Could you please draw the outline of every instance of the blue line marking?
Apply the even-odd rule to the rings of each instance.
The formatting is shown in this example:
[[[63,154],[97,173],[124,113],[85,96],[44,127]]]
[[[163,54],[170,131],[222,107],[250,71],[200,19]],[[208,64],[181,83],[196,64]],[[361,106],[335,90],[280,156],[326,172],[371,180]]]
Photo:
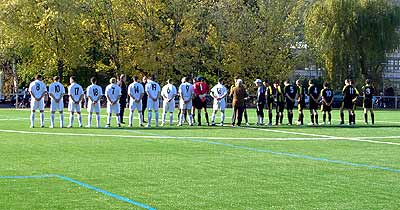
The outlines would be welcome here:
[[[141,207],[145,209],[151,210],[155,210],[156,209],[149,206],[132,200],[125,197],[120,196],[112,193],[95,187],[82,182],[80,182],[71,178],[60,175],[54,175],[59,178],[76,184],[92,190],[102,193],[106,195],[131,204]]]
[[[364,164],[354,163],[345,161],[337,160],[333,160],[325,158],[312,157],[312,156],[296,154],[292,153],[280,152],[276,152],[271,150],[254,148],[251,147],[241,146],[225,143],[212,141],[204,140],[198,140],[194,139],[190,140],[182,139],[177,139],[179,140],[197,142],[201,143],[205,143],[224,146],[239,149],[244,149],[246,150],[259,152],[272,154],[277,155],[289,156],[290,157],[299,158],[317,161],[321,161],[331,163],[346,165],[357,167],[365,167],[371,169],[377,169],[398,173],[400,173],[400,169],[396,169],[388,167],[379,166]]]
[[[22,176],[0,176],[0,179],[25,179],[46,178],[58,178],[65,181],[77,184],[78,185],[86,188],[103,194],[110,197],[129,203],[148,210],[156,210],[156,209],[147,205],[134,201],[130,199],[107,191],[90,185],[73,179],[65,176],[54,174],[44,174],[42,175]]]

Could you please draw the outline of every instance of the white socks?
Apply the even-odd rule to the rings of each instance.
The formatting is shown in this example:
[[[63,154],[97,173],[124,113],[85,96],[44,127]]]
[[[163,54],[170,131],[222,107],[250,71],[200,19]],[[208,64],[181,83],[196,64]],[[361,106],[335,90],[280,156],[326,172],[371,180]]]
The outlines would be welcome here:
[[[174,124],[173,123],[173,117],[174,117],[173,113],[170,113],[170,125]]]
[[[91,111],[88,115],[88,127],[91,127],[92,123],[92,115]]]
[[[35,112],[31,112],[30,118],[31,126],[32,128],[34,125]]]
[[[55,114],[53,113],[51,113],[50,122],[50,127],[54,127]]]
[[[96,114],[97,127],[100,127],[100,114]]]

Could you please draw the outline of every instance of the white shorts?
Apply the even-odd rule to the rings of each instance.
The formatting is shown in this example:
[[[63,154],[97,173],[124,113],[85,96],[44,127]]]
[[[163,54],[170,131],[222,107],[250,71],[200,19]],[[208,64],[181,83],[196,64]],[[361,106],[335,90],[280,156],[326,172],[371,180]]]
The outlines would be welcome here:
[[[35,110],[39,109],[40,110],[44,110],[44,98],[43,98],[39,101],[37,101],[33,98],[31,98],[31,110]]]
[[[100,107],[101,109],[100,104],[98,101],[96,104],[94,104],[90,101],[88,101],[88,105],[87,110],[89,113],[94,113],[92,112],[96,113],[100,113]]]
[[[120,103],[116,103],[112,105],[111,103],[107,103],[107,113],[109,114],[116,113],[114,114],[119,114],[120,112]]]
[[[133,111],[136,109],[137,110],[140,112],[142,111],[142,101],[137,102],[137,103],[132,100],[131,99],[129,106],[130,110]]]
[[[77,103],[69,102],[68,107],[68,111],[71,112],[81,112],[81,103],[75,104]]]
[[[59,111],[63,111],[64,105],[63,100],[60,100],[59,103],[58,103],[53,100],[51,100],[50,111],[52,112]]]
[[[164,113],[169,112],[174,112],[175,106],[175,101],[173,100],[169,101],[171,102],[165,101],[163,101],[163,111]]]
[[[226,107],[226,103],[225,100],[221,99],[223,100],[217,101],[219,100],[214,100],[213,106],[213,110],[219,110],[224,111]]]
[[[159,107],[159,100],[155,101],[153,101],[153,100],[149,98],[147,101],[147,110],[152,111],[150,110],[158,111]]]
[[[189,100],[191,101],[185,104],[183,100],[180,100],[179,108],[182,109],[187,110],[191,110],[192,108],[192,100]]]

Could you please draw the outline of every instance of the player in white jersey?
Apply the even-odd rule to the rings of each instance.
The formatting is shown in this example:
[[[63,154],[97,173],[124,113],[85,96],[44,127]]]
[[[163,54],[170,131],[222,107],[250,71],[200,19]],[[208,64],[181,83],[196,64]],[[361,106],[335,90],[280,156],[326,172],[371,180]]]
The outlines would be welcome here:
[[[54,128],[54,124],[55,112],[59,110],[60,116],[60,128],[64,127],[64,120],[63,107],[64,109],[63,97],[65,94],[65,89],[63,85],[59,82],[60,78],[59,76],[55,76],[53,79],[54,82],[49,86],[49,95],[51,99],[51,103],[50,107],[51,115],[50,121],[51,123],[50,128]]]
[[[180,100],[179,107],[181,111],[181,113],[179,117],[179,121],[178,126],[182,126],[183,121],[187,111],[188,113],[189,111],[189,125],[193,127],[193,117],[191,112],[192,108],[192,101],[194,94],[194,92],[193,85],[189,83],[189,79],[188,77],[184,77],[183,79],[182,77],[182,83],[179,87],[178,93],[179,91]]]
[[[223,80],[221,78],[218,80],[218,84],[214,86],[211,90],[211,95],[214,99],[213,106],[212,122],[212,126],[215,126],[215,120],[217,111],[220,110],[221,112],[221,126],[223,126],[225,115],[224,110],[225,112],[226,104],[225,97],[226,97],[228,92],[226,88],[223,84]]]
[[[117,81],[115,77],[110,79],[110,84],[106,87],[105,91],[105,95],[107,98],[107,112],[108,114],[107,119],[107,123],[106,127],[110,127],[111,117],[112,117],[112,113],[115,113],[118,127],[121,127],[120,119],[119,114],[120,116],[120,105],[119,100],[121,96],[121,88],[117,85]]]
[[[70,113],[69,123],[68,127],[70,128],[73,126],[74,118],[74,113],[76,112],[78,116],[78,119],[79,127],[82,127],[82,123],[81,106],[81,101],[82,101],[84,97],[84,93],[83,89],[80,85],[76,83],[76,77],[71,75],[70,80],[70,85],[68,88],[69,99],[68,110]]]
[[[163,99],[163,107],[162,122],[162,126],[164,126],[166,118],[166,113],[169,112],[170,114],[170,125],[174,124],[173,123],[173,115],[175,107],[175,97],[177,94],[177,90],[173,83],[172,79],[170,79],[166,82],[168,83],[162,88],[161,95]]]
[[[31,82],[29,87],[29,91],[31,96],[31,111],[30,120],[31,124],[30,127],[33,128],[34,126],[34,122],[35,112],[38,108],[40,112],[40,119],[41,127],[44,127],[44,97],[47,91],[46,86],[42,81],[42,76],[38,74],[35,78],[35,81]]]
[[[144,95],[144,89],[142,84],[138,82],[139,78],[135,75],[133,78],[133,83],[130,84],[128,88],[128,96],[130,97],[129,104],[130,111],[129,120],[129,127],[132,127],[132,125],[134,110],[137,109],[139,118],[139,124],[142,128],[143,124],[142,105],[142,99]]]
[[[158,111],[159,107],[159,101],[161,89],[158,83],[157,83],[153,81],[153,77],[149,77],[147,81],[147,83],[145,87],[145,92],[147,93],[148,97],[147,105],[148,113],[148,122],[147,127],[151,127],[152,112],[154,109],[155,115],[155,124],[157,128],[158,126],[158,121],[159,115]]]
[[[91,79],[91,85],[87,87],[86,93],[88,98],[87,109],[89,113],[88,118],[88,123],[87,127],[91,127],[92,123],[92,115],[94,111],[96,114],[96,120],[97,124],[96,124],[99,129],[100,125],[100,122],[101,98],[103,94],[102,88],[101,87],[97,85],[97,80],[94,76]]]

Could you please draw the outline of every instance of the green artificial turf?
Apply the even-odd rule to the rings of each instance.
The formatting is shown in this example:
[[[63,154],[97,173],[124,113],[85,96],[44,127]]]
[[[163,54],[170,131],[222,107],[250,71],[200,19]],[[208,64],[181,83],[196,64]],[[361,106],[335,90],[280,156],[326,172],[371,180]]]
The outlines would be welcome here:
[[[134,128],[116,128],[114,117],[111,128],[58,128],[58,114],[56,114],[56,128],[49,129],[49,113],[46,109],[46,128],[38,128],[40,116],[36,115],[36,128],[29,128],[29,110],[0,109],[0,209],[144,209],[135,205],[56,177],[16,179],[4,176],[27,176],[49,174],[61,175],[156,209],[214,209],[379,209],[400,209],[400,111],[376,111],[376,126],[364,125],[362,111],[357,111],[357,126],[339,126],[338,111],[333,110],[333,126],[255,126],[256,117],[255,110],[248,109],[251,126],[234,127],[228,126],[232,111],[227,109],[225,127],[172,126],[145,128],[137,127],[137,113]],[[103,109],[101,125],[105,125],[105,113]],[[309,121],[308,111],[305,111],[305,122]],[[88,119],[84,111],[84,125]],[[66,125],[69,114],[65,114]]]

